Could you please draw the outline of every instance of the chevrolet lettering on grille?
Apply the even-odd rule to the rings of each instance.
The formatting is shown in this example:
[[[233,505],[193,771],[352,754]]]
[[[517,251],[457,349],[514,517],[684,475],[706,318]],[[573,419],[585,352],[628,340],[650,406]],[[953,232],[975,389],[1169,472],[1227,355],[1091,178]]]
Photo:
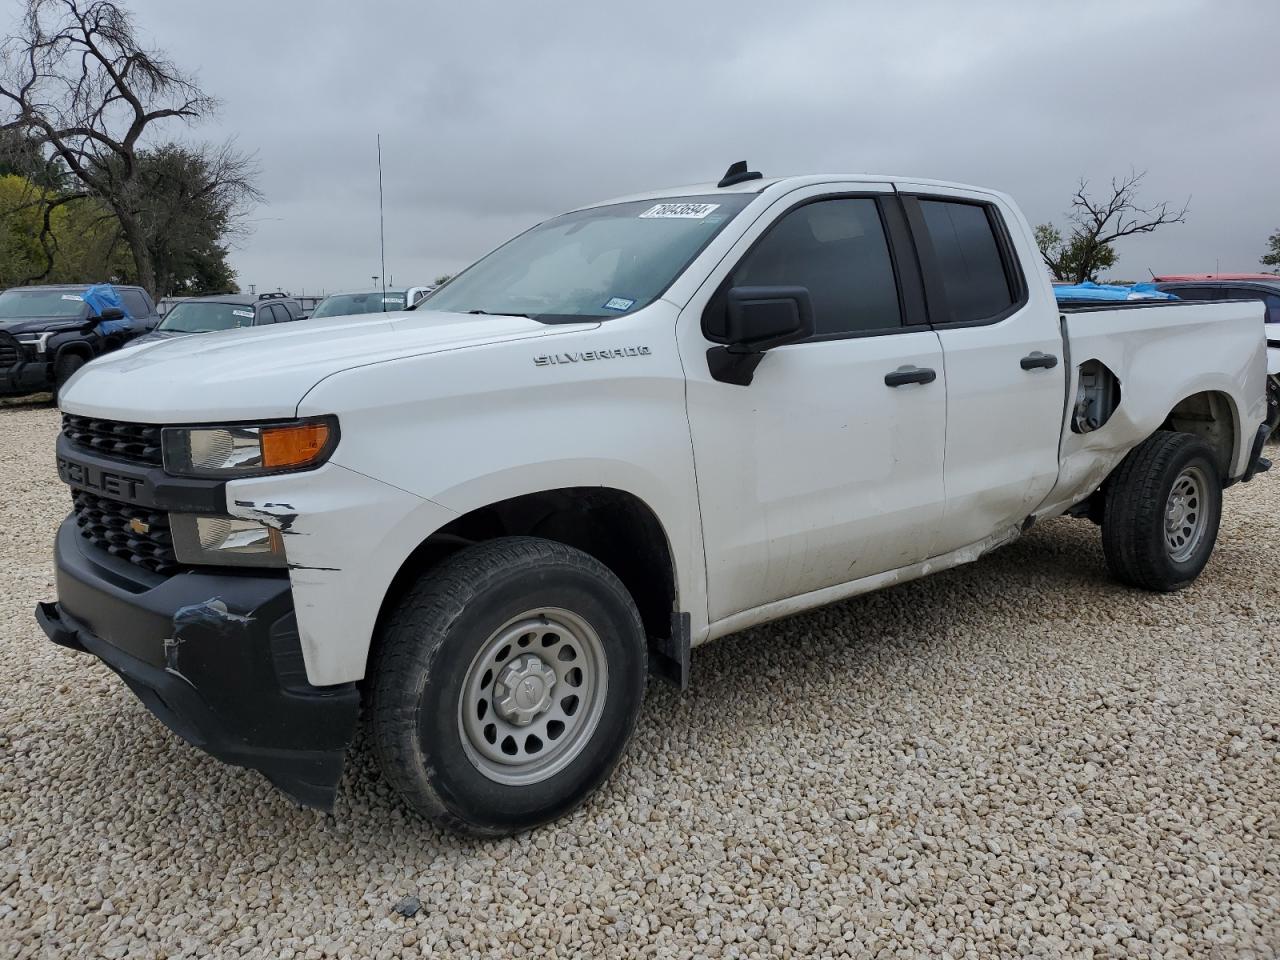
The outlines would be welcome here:
[[[107,496],[134,500],[138,498],[138,491],[143,485],[143,481],[137,478],[111,473],[83,464],[57,457],[57,465],[60,478],[69,485],[99,493]]]

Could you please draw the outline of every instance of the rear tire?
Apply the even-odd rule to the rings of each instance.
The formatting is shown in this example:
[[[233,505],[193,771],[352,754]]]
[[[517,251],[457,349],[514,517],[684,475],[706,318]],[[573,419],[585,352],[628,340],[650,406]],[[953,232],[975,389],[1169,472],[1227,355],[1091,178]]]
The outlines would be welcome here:
[[[481,837],[521,832],[564,815],[586,799],[612,773],[635,727],[644,693],[647,651],[644,632],[633,600],[613,572],[585,553],[550,540],[521,537],[498,539],[467,548],[431,570],[397,604],[382,631],[372,671],[371,721],[375,749],[383,774],[413,809],[446,828]]]
[[[1213,452],[1203,440],[1192,434],[1160,431],[1129,452],[1108,481],[1102,530],[1104,553],[1112,576],[1124,583],[1152,591],[1169,592],[1185,588],[1197,578],[1207,563],[1215,544],[1221,516],[1222,486]]]

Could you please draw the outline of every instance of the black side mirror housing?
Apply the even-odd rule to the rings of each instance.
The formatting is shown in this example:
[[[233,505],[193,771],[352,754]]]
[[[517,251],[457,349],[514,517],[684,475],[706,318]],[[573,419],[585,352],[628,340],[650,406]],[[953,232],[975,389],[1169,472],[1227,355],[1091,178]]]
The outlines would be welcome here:
[[[710,348],[707,355],[710,373],[715,380],[736,385],[749,385],[765,351],[806,339],[814,334],[814,323],[811,299],[807,288],[799,286],[745,286],[729,288],[726,295],[726,345]]]
[[[124,319],[125,315],[121,309],[113,307],[106,307],[99,315],[99,320],[112,321]]]

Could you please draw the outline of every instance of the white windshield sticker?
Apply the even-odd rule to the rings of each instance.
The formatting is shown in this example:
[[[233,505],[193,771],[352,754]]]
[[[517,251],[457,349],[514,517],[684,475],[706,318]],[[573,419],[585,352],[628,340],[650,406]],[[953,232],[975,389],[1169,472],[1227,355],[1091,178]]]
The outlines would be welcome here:
[[[634,299],[615,297],[607,301],[602,307],[605,309],[620,311],[626,311],[635,303]]]
[[[689,219],[702,219],[721,205],[713,203],[659,203],[640,214],[638,218],[666,218]]]
[[[405,302],[403,297],[394,297],[388,296],[384,298],[384,302],[389,303],[403,303]]]
[[[254,315],[252,311],[237,310],[233,310],[233,315],[246,318],[252,319]]]
[[[83,297],[76,295],[62,295],[61,300],[78,301],[83,302]]]

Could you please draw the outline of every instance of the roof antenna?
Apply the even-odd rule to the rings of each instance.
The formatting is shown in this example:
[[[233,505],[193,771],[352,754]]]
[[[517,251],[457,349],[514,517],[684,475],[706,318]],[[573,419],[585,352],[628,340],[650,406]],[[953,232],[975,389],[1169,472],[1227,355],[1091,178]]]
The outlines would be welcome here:
[[[746,160],[742,160],[731,164],[723,177],[717,184],[718,189],[757,179],[761,179],[763,175],[759,172],[749,171]]]

